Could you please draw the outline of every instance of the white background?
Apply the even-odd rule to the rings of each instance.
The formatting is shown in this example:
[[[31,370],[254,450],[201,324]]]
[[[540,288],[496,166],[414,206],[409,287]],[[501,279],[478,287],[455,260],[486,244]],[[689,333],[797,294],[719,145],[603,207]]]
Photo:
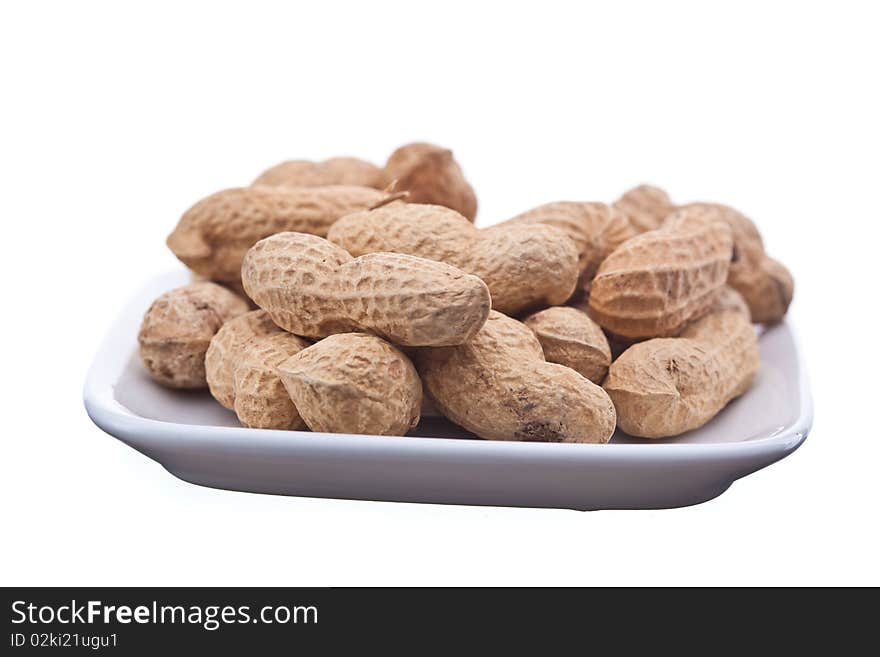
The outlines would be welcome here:
[[[2,363],[3,436],[0,583],[117,585],[566,584],[880,584],[877,529],[880,444],[878,429],[877,289],[880,151],[877,17],[870,2],[786,3],[555,3],[536,3],[167,3],[72,3],[4,2],[0,13],[0,205],[3,280]],[[479,222],[490,223],[550,199],[610,200],[638,181],[663,185],[676,200],[719,200],[739,207],[758,222],[770,251],[789,265],[798,280],[793,314],[806,354],[817,407],[813,434],[795,455],[737,483],[719,499],[694,508],[652,512],[596,512],[455,507],[288,498],[217,491],[185,484],[92,425],[81,406],[81,388],[91,356],[127,296],[148,277],[177,266],[163,241],[184,209],[208,192],[249,182],[261,169],[282,159],[354,154],[380,163],[395,146],[419,138],[453,147],[480,197]]]

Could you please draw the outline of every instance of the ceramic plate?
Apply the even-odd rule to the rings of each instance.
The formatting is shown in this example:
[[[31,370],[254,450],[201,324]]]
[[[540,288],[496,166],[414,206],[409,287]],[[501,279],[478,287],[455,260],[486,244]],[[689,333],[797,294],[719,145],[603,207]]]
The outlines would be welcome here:
[[[481,440],[443,419],[425,418],[407,437],[385,437],[239,428],[235,415],[218,405],[207,392],[171,391],[152,382],[137,359],[136,336],[143,313],[158,294],[189,281],[188,274],[180,271],[153,279],[131,300],[104,341],[89,372],[84,395],[87,413],[100,428],[163,465],[172,474],[191,483],[233,490],[316,497],[459,504],[570,508],[579,510],[677,507],[708,501],[725,491],[734,481],[789,455],[804,441],[812,424],[812,406],[805,372],[790,322],[763,331],[760,338],[762,368],[752,388],[705,426],[675,439],[652,441],[634,439],[618,432],[607,445],[557,444]]]

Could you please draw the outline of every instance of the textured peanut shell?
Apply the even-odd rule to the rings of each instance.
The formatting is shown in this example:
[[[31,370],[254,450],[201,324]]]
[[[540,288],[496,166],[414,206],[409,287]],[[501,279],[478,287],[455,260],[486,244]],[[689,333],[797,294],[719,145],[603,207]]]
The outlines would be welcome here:
[[[718,211],[731,228],[733,240],[733,255],[728,277],[728,284],[737,290],[744,298],[750,309],[753,321],[759,323],[774,323],[780,321],[785,315],[793,297],[794,282],[790,273],[782,264],[766,255],[761,235],[753,222],[740,212],[728,206],[712,203],[693,203],[682,207],[691,208],[712,208]]]
[[[470,220],[474,220],[477,210],[477,200],[473,189],[465,178],[461,169],[450,150],[427,143],[412,143],[399,148],[392,153],[385,166],[385,177],[388,182],[396,181],[396,190],[409,192],[408,202],[441,205],[455,210]]]
[[[690,208],[678,211],[659,229],[639,235],[625,242],[602,262],[592,284],[589,301],[590,314],[604,329],[627,340],[634,340],[677,335],[688,322],[706,313],[726,280],[732,253],[731,230],[712,208]]]
[[[629,190],[622,195],[618,200],[614,202],[613,206],[627,215],[633,228],[639,233],[659,229],[666,217],[676,210],[676,206],[671,201],[667,193],[662,189],[649,185],[643,184]]]
[[[587,293],[600,263],[618,246],[638,232],[633,228],[627,215],[619,210],[603,203],[560,201],[538,206],[504,222],[495,225],[486,230],[502,229],[511,224],[545,224],[561,229],[572,239],[578,251],[578,267],[580,273],[578,287]]]
[[[759,368],[759,351],[757,337],[751,324],[741,311],[728,310],[709,314],[688,326],[678,338],[659,338],[633,345],[612,363],[604,385],[617,410],[618,426],[628,434],[648,438],[658,438],[675,436],[703,425],[710,420],[733,399],[747,391]]]
[[[197,282],[166,292],[156,299],[145,314],[138,335],[139,350],[141,359],[152,378],[163,385],[175,388],[200,388],[206,386],[205,357],[210,341],[225,322],[248,311],[248,305],[246,301],[223,287],[209,282]]]
[[[456,211],[437,205],[393,203],[373,210],[357,212],[342,218],[331,227],[327,238],[356,256],[382,251],[402,253],[447,263],[482,279],[490,290],[493,309],[509,314],[564,303],[574,291],[578,275],[576,248],[564,231],[545,225],[511,224],[501,229],[478,229]]]
[[[522,223],[533,224],[537,223],[553,226],[566,232],[577,247],[579,256],[579,269],[583,272],[594,273],[601,261],[625,240],[635,235],[625,214],[603,203],[587,202],[559,201],[544,204],[531,209],[508,220],[494,225],[490,229],[497,229],[511,224]]]
[[[216,281],[240,282],[241,263],[247,250],[262,238],[284,231],[295,231],[325,236],[330,226],[337,218],[355,211],[370,207],[384,198],[383,192],[366,187],[348,186],[329,186],[313,188],[254,187],[230,189],[218,192],[201,200],[183,214],[177,226],[167,239],[168,246],[180,260],[196,273]]]
[[[729,285],[724,285],[717,294],[713,303],[707,313],[730,312],[735,312],[740,314],[746,319],[751,322],[751,317],[749,308],[741,294]]]
[[[377,253],[354,258],[342,248],[322,238],[307,234],[287,232],[260,241],[246,254],[242,270],[244,288],[256,304],[268,312],[277,325],[295,334],[312,338],[321,338],[336,333],[365,331],[377,334],[397,344],[411,346],[460,344],[474,335],[484,323],[490,308],[489,290],[480,279],[449,265],[403,254]]]
[[[752,280],[746,281],[738,277],[734,279],[729,279],[730,284],[738,289],[748,304],[755,322],[769,324],[781,321],[787,312],[794,295],[794,280],[789,270],[781,262],[766,256],[761,262],[759,272]]]
[[[278,369],[289,396],[310,429],[317,432],[381,435],[403,435],[418,423],[423,387],[412,363],[400,350],[378,337],[361,333],[348,333],[330,336],[285,360]]]
[[[369,162],[354,157],[338,157],[318,162],[302,160],[291,160],[280,163],[266,170],[257,177],[252,184],[258,186],[283,187],[319,187],[333,185],[353,185],[381,189],[385,186],[383,169]]]
[[[255,310],[234,318],[224,324],[211,340],[205,358],[206,379],[211,394],[225,408],[233,410],[235,397],[234,393],[233,374],[235,364],[241,360],[244,345],[254,337],[284,333],[271,319],[264,310]]]
[[[424,386],[436,406],[447,418],[479,436],[491,440],[592,443],[606,443],[615,429],[615,411],[610,399],[601,388],[568,367],[546,362],[536,337],[526,325],[493,310],[485,325],[472,340],[460,346],[419,350],[417,362]]]
[[[607,339],[599,326],[584,312],[573,307],[555,306],[541,311],[524,319],[524,324],[532,330],[541,345],[545,359],[549,362],[563,365],[576,371],[594,383],[601,385],[611,363],[611,350]]]
[[[305,426],[279,375],[278,366],[292,356],[308,347],[310,343],[300,337],[281,331],[274,333],[252,337],[242,348],[239,360],[235,363],[233,371],[234,395],[234,410],[241,424],[246,427],[272,429],[301,429]]]

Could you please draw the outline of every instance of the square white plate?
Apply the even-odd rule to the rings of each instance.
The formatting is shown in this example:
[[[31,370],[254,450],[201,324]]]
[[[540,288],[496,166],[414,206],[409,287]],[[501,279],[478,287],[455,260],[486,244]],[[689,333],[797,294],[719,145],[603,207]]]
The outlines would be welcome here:
[[[201,485],[243,491],[316,497],[440,503],[567,508],[586,510],[621,508],[667,508],[701,503],[718,496],[734,481],[791,454],[805,439],[812,423],[812,407],[807,380],[791,328],[786,322],[761,334],[761,370],[752,388],[705,426],[678,438],[657,441],[637,440],[617,432],[608,445],[561,444],[483,441],[440,418],[426,418],[405,438],[239,428],[235,415],[218,405],[207,392],[171,391],[151,382],[137,357],[136,336],[143,313],[158,294],[189,281],[187,272],[180,271],[153,279],[130,301],[102,345],[89,372],[84,393],[86,412],[100,428],[165,466],[174,476]]]

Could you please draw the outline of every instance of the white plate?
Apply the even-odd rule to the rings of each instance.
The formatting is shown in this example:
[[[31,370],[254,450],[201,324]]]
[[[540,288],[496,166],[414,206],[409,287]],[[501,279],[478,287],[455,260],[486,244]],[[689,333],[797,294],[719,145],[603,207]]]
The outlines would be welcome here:
[[[239,427],[234,414],[216,404],[207,392],[173,392],[153,383],[142,369],[136,353],[136,334],[144,311],[159,293],[189,281],[186,272],[177,272],[152,279],[130,302],[103,343],[88,374],[84,395],[87,413],[100,428],[153,459],[181,479],[201,485],[243,491],[317,497],[438,503],[570,508],[582,510],[621,508],[665,508],[695,504],[717,497],[734,481],[791,454],[805,439],[812,423],[812,407],[806,376],[790,326],[785,323],[765,331],[760,338],[762,368],[752,388],[705,426],[673,440],[651,441],[633,439],[618,432],[608,445],[561,444],[483,441],[444,420],[427,418],[406,438],[247,429]]]

